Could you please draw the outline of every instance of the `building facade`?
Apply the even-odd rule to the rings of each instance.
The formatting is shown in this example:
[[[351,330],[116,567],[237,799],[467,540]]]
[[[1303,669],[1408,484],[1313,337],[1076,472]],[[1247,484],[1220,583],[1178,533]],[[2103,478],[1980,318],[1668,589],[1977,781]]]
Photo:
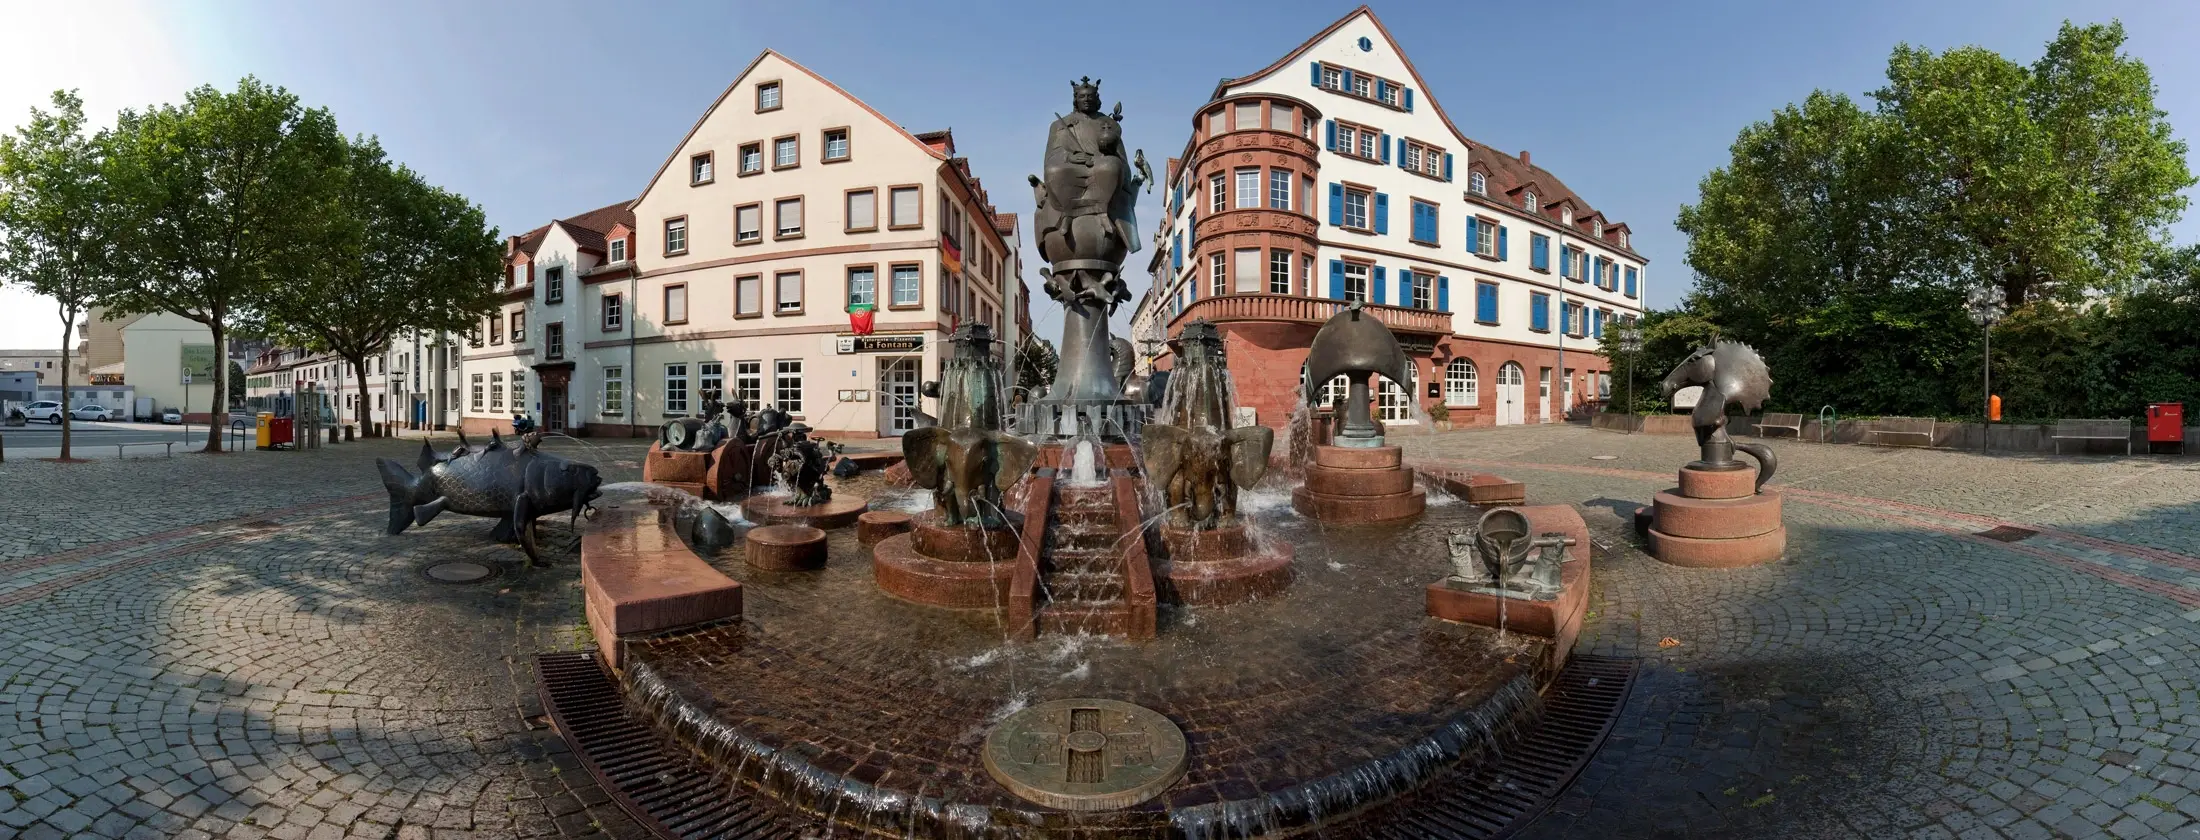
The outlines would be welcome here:
[[[57,349],[0,349],[0,372],[29,372],[43,386],[58,386],[64,384],[73,386],[89,384],[88,363],[81,355],[74,356],[68,363],[72,370],[68,377],[63,376],[61,351]]]
[[[715,389],[753,409],[772,404],[828,437],[896,436],[916,427],[916,411],[937,412],[919,385],[939,375],[941,343],[961,322],[984,322],[1011,348],[1029,323],[1013,218],[996,212],[947,131],[912,135],[827,79],[767,49],[704,112],[636,199],[600,227],[553,222],[532,243],[514,240],[506,309],[463,361],[467,425],[505,426],[514,411],[538,412],[544,402],[565,412],[535,415],[579,434],[654,435],[665,421],[699,412],[702,392]],[[870,309],[871,332],[854,330],[855,309]]]
[[[1170,193],[1151,268],[1155,282],[1135,313],[1131,334],[1175,336],[1192,319],[1212,320],[1224,334],[1240,404],[1253,408],[1258,422],[1283,429],[1303,390],[1303,358],[1314,333],[1343,303],[1358,302],[1392,329],[1415,363],[1413,383],[1381,382],[1377,413],[1387,423],[1419,423],[1425,408],[1441,402],[1454,426],[1550,422],[1610,394],[1608,367],[1596,351],[1606,331],[1640,316],[1647,260],[1631,248],[1627,225],[1605,218],[1525,152],[1513,156],[1467,138],[1449,118],[1375,15],[1362,6],[1265,68],[1218,84],[1209,102],[1196,112],[1182,156],[1168,161]]]

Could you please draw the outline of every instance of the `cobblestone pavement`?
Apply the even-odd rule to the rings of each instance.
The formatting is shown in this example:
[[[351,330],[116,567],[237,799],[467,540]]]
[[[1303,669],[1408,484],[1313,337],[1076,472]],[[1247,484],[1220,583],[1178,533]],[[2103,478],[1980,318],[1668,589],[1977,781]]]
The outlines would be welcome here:
[[[1750,570],[1670,569],[1640,554],[1625,518],[1694,454],[1688,438],[1614,435],[1572,426],[1401,436],[1411,454],[1526,480],[1532,502],[1581,504],[1600,544],[1585,652],[1642,657],[1646,673],[1614,736],[1576,786],[1530,833],[1537,837],[2200,837],[2200,666],[2200,461],[2165,458],[2052,458],[1779,443],[1791,547],[1785,560]],[[516,551],[487,541],[487,521],[452,517],[393,538],[380,535],[385,501],[370,458],[412,459],[417,442],[363,442],[306,453],[248,453],[60,465],[10,459],[0,470],[8,510],[0,550],[0,728],[0,837],[433,837],[639,836],[538,719],[528,656],[584,646],[570,531],[546,521],[556,568],[525,570]],[[473,587],[427,584],[419,569],[457,558],[493,563],[503,574]],[[553,442],[604,464],[610,481],[635,479],[639,446]],[[2038,531],[2012,544],[1973,535],[2000,524]]]
[[[1575,426],[1484,430],[1402,438],[1410,454],[1524,480],[1532,503],[1580,504],[1600,545],[1589,621],[1579,651],[1643,658],[1645,675],[1611,739],[1576,785],[1529,834],[1534,837],[2157,837],[2200,838],[2200,661],[2200,461],[2178,458],[1993,456],[1954,452],[1775,442],[1790,537],[1786,558],[1751,570],[1692,570],[1665,566],[1643,554],[1628,517],[1695,455],[1692,437],[1624,436]],[[1975,533],[2005,524],[2038,534],[2007,544]]]

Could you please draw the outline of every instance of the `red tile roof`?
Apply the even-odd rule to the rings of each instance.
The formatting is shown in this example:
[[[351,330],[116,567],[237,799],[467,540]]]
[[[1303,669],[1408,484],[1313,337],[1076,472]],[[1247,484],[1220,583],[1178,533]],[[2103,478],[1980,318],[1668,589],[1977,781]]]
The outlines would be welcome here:
[[[1015,235],[1017,231],[1018,215],[1014,213],[1005,213],[995,212],[995,229],[1005,237]]]

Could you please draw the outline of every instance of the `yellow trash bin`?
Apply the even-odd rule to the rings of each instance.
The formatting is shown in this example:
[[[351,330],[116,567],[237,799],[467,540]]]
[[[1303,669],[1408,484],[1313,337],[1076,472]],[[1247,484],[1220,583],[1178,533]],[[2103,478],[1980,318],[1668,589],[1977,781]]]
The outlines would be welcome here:
[[[256,416],[256,445],[258,449],[265,450],[272,448],[272,412],[258,412]]]

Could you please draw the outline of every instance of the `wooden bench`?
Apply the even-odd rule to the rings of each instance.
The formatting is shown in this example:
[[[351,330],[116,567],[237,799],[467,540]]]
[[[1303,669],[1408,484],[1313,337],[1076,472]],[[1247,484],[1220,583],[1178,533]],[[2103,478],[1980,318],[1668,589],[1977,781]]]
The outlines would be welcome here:
[[[160,445],[166,447],[167,457],[172,458],[172,448],[176,441],[150,441],[143,442],[119,443],[115,445],[118,451],[118,460],[124,458],[124,448],[134,446],[147,446]]]
[[[2055,442],[2056,452],[2060,455],[2060,445],[2062,440],[2120,440],[2126,444],[2127,455],[2131,454],[2132,425],[2129,420],[2113,419],[2058,419],[2052,438]]]
[[[1867,436],[1901,435],[1910,436],[1923,436],[1925,446],[1930,446],[1934,443],[1937,421],[1932,418],[1906,417],[1885,417],[1873,422],[1873,428],[1866,432]]]
[[[1754,425],[1758,435],[1763,438],[1765,429],[1786,429],[1791,430],[1800,438],[1804,416],[1799,413],[1772,413],[1768,412],[1763,415],[1761,420]]]

